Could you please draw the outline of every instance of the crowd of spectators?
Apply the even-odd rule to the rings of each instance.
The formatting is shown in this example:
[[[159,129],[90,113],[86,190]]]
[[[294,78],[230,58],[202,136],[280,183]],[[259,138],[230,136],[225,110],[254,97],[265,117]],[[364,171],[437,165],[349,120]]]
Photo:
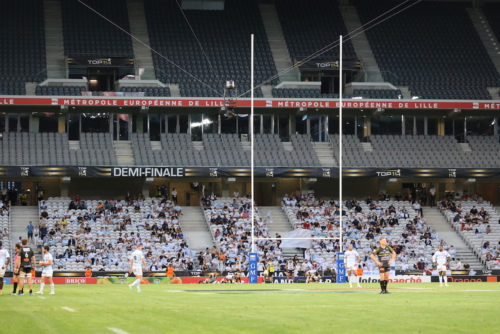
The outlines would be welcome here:
[[[165,197],[154,199],[127,193],[124,200],[101,200],[85,201],[77,195],[73,200],[66,198],[52,198],[39,204],[40,210],[40,219],[34,228],[35,243],[39,252],[44,244],[50,245],[54,258],[56,270],[82,270],[89,267],[96,271],[129,271],[129,256],[137,244],[142,244],[149,271],[165,271],[171,264],[176,271],[193,269],[192,255],[179,224],[179,218],[182,213],[181,207],[169,201]]]
[[[439,203],[440,208],[453,226],[463,235],[467,243],[471,246],[488,268],[493,269],[500,269],[500,217],[490,203],[484,201],[480,195],[476,194],[469,198],[465,195],[453,194],[448,194]]]
[[[243,271],[248,268],[248,254],[251,250],[251,212],[252,208],[251,201],[251,193],[241,198],[236,190],[232,198],[218,198],[215,194],[206,195],[202,198],[201,203],[205,213],[206,220],[209,225],[215,245],[211,250],[208,249],[198,255],[198,264],[205,270],[230,271],[234,272]],[[266,263],[273,262],[278,266],[281,262],[285,262],[279,242],[271,239],[267,240],[257,240],[254,245],[259,258],[259,271],[263,271]],[[269,217],[263,218],[254,204],[254,236],[258,238],[270,238],[268,225]]]
[[[342,209],[342,218],[343,250],[347,249],[348,244],[352,244],[360,255],[362,268],[370,271],[377,270],[377,266],[370,258],[371,253],[378,246],[381,237],[387,238],[389,244],[395,251],[397,255],[394,269],[403,270],[415,269],[427,270],[432,267],[431,257],[440,245],[452,253],[456,252],[453,246],[449,246],[444,240],[440,239],[438,233],[429,226],[425,218],[421,214],[421,208],[418,202],[411,204],[397,194],[392,201],[387,194],[382,193],[377,201],[368,196],[364,201],[360,201],[355,198],[346,200]],[[332,238],[327,240],[313,240],[312,246],[304,251],[304,259],[323,269],[335,269],[336,255],[340,248],[340,208],[338,200],[331,199],[315,198],[314,193],[304,194],[294,194],[283,197],[283,209],[291,222],[296,228],[311,230],[311,235],[323,238]]]

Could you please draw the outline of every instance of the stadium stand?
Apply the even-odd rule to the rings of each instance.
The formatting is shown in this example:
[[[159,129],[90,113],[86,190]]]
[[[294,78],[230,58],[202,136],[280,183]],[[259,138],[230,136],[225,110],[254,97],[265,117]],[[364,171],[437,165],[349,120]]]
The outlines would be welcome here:
[[[461,236],[466,243],[470,247],[486,266],[489,269],[496,269],[500,268],[500,250],[498,244],[500,237],[500,227],[497,222],[500,220],[500,217],[491,203],[484,201],[480,198],[476,200],[455,200],[447,198],[439,203],[440,209],[448,221]]]
[[[36,87],[36,92],[35,90],[36,95],[49,96],[81,96],[81,92],[86,91],[86,87],[84,86],[40,86],[40,85]]]
[[[496,70],[469,17],[465,8],[471,4],[464,2],[429,2],[425,1],[414,6],[411,11],[403,12],[373,29],[366,30],[366,34],[375,57],[385,80],[397,85],[409,86],[412,96],[428,99],[476,99],[490,100],[491,96],[485,87],[499,87],[500,75]],[[354,0],[361,22],[364,24],[400,3],[396,1],[378,1]],[[393,75],[400,79],[392,79]]]
[[[145,4],[145,9],[151,46],[167,58],[185,69],[217,91],[219,94],[206,87],[158,55],[153,53],[153,58],[157,79],[165,83],[179,83],[181,96],[212,97],[218,97],[222,95],[225,80],[234,80],[240,95],[250,89],[250,34],[255,34],[255,82],[261,82],[276,74],[276,70],[256,1],[247,1],[227,0],[223,11],[213,10],[185,10],[184,12],[190,23],[219,78],[215,76],[175,1],[147,0]],[[262,92],[260,88],[255,90],[255,97],[263,97]]]
[[[343,142],[343,164],[348,167],[389,167],[393,166],[422,168],[427,167],[440,167],[445,168],[450,166],[471,168],[490,167],[498,166],[500,160],[497,154],[500,144],[492,137],[467,136],[472,151],[464,151],[454,136],[392,135],[372,135],[368,138],[373,147],[373,151],[365,151],[356,135],[345,135]],[[339,161],[338,135],[328,135],[335,159]]]
[[[420,261],[428,268],[432,263],[432,255],[440,245],[448,249],[446,242],[440,239],[438,234],[435,230],[431,230],[425,219],[407,202],[391,200],[372,200],[369,196],[366,201],[347,200],[344,207],[343,249],[347,248],[348,244],[352,244],[359,254],[364,267],[371,271],[376,267],[375,263],[368,258],[375,248],[379,239],[386,236],[389,243],[397,253],[395,268],[401,270],[415,269]],[[338,223],[339,219],[338,202],[334,200],[328,201],[304,195],[300,198],[294,195],[285,195],[283,202],[283,209],[292,225],[296,228],[308,229],[312,231],[312,237],[332,237],[332,240],[324,241],[313,241],[312,247],[306,251],[305,258],[310,258],[314,264],[323,265],[333,266],[335,258],[335,251],[338,247],[339,238]]]
[[[51,198],[40,204],[40,214],[41,218],[39,229],[43,227],[47,228],[47,234],[36,239],[39,251],[42,244],[49,244],[53,250],[53,254],[55,258],[55,270],[82,271],[89,266],[94,271],[128,271],[129,265],[128,260],[130,254],[138,243],[142,243],[146,257],[146,261],[150,271],[165,271],[168,265],[172,264],[177,272],[192,268],[191,253],[179,225],[180,207],[175,206],[170,202],[160,204],[154,199],[138,196],[128,201],[95,200],[76,202],[68,198]],[[47,216],[43,219],[44,211]]]
[[[242,198],[232,198],[226,197],[218,198],[214,195],[202,199],[202,205],[207,224],[212,234],[213,239],[216,246],[215,256],[212,260],[211,254],[206,255],[200,254],[204,257],[199,265],[206,270],[234,271],[239,270],[246,270],[248,263],[248,254],[251,249],[250,239],[251,231],[251,224],[249,219],[250,213],[251,199],[246,197]],[[270,260],[277,262],[284,259],[282,252],[278,244],[274,241],[260,240],[256,242],[256,248],[261,264]],[[261,217],[256,206],[255,217],[256,221],[254,233],[256,237],[263,238],[269,237],[268,232],[267,221]]]
[[[500,39],[500,3],[488,2],[487,2],[483,4],[482,11],[487,19],[493,32],[499,41]]]
[[[114,150],[110,145],[111,141],[109,134],[96,134],[92,135],[88,133],[82,134],[81,145],[82,149],[74,150],[69,150],[69,145],[68,138],[66,133],[32,133],[22,132],[20,133],[4,133],[2,141],[0,143],[0,163],[3,165],[87,165],[116,165],[116,158]]]
[[[296,60],[300,60],[308,56],[329,45],[341,35],[346,35],[347,31],[339,7],[336,2],[320,0],[303,1],[301,0],[275,0],[276,8],[291,58]],[[343,52],[343,59],[357,59],[354,48],[350,40],[344,41]],[[334,60],[339,60],[339,48],[335,47],[330,50],[320,55],[318,58]]]
[[[38,82],[43,81],[46,77],[46,57],[43,1],[32,0],[20,1],[11,1],[3,0],[0,2],[2,9],[0,12],[0,95],[26,95],[25,82]]]
[[[64,46],[64,53],[68,56],[116,57],[133,57],[133,51],[131,38],[113,25],[84,6],[76,0],[61,1],[63,26]],[[107,1],[89,0],[85,3],[128,32],[130,32],[127,7],[125,0],[111,0]]]
[[[119,91],[128,93],[127,92],[131,93],[138,92],[144,92],[146,97],[169,97],[171,96],[169,87],[152,87],[132,86],[128,86],[124,87],[121,87]]]

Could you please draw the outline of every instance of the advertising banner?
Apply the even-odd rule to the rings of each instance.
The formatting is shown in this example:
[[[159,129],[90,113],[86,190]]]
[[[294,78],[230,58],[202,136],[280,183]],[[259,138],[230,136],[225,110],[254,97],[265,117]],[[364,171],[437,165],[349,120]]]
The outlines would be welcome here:
[[[161,107],[198,107],[202,108],[215,107],[219,108],[227,106],[224,99],[184,98],[161,98],[151,97],[147,98],[121,97],[41,97],[4,97],[0,98],[0,105],[46,105],[59,106],[63,105],[68,106],[138,106]],[[463,109],[496,110],[500,110],[500,101],[486,101],[478,102],[474,101],[418,100],[344,100],[342,103],[343,108],[349,109],[372,108],[395,109]],[[259,108],[298,108],[302,107],[309,108],[339,108],[340,102],[336,99],[256,99],[254,102],[254,107]],[[237,101],[235,107],[251,107],[250,99],[241,98]]]
[[[258,258],[258,254],[256,253],[250,253],[249,256],[249,269],[248,273],[249,279],[249,283],[255,284],[258,283],[258,275],[257,270]]]
[[[431,276],[393,276],[391,275],[389,279],[390,284],[391,283],[429,283],[432,281]],[[380,275],[363,275],[361,278],[360,283],[379,283],[380,279]]]
[[[338,252],[337,255],[336,260],[337,258],[337,268],[336,283],[345,283],[346,281],[346,270],[344,264],[344,253],[342,252]]]
[[[124,57],[99,57],[93,58],[95,57],[73,56],[69,56],[67,59],[69,67],[134,67],[134,58]]]
[[[200,277],[182,277],[182,284],[198,284],[201,282],[205,281],[208,277],[204,276]],[[215,279],[219,282],[226,282],[226,278],[224,276],[220,276]],[[249,277],[241,277],[241,281],[244,283],[249,283]],[[257,283],[263,283],[264,281],[263,277],[257,277]]]
[[[86,284],[97,284],[97,278],[91,277],[92,278],[80,277],[73,277],[69,278],[57,277],[53,277],[53,280],[54,284],[63,285],[70,284],[74,285],[75,284],[79,285]],[[32,279],[32,283],[35,284],[41,284],[42,282],[42,278],[40,277],[33,277]],[[26,278],[24,280],[24,284],[25,284],[29,283],[28,282]],[[11,284],[11,279],[9,279],[9,283],[5,283],[7,284]],[[4,277],[4,285],[6,279]]]
[[[140,284],[182,284],[182,279],[178,277],[143,277]],[[132,283],[137,279],[134,277],[103,277],[97,279],[97,284],[130,284]]]
[[[303,70],[317,70],[326,71],[339,70],[339,60],[323,59],[311,59],[313,60],[302,61],[298,61],[299,68]],[[359,70],[362,63],[358,60],[343,60],[342,66],[344,70]]]

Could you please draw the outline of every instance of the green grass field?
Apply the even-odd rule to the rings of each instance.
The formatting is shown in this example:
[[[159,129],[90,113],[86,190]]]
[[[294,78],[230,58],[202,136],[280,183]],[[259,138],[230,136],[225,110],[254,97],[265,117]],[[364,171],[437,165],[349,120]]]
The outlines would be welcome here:
[[[131,292],[126,285],[56,285],[56,295],[49,295],[50,288],[46,286],[44,296],[10,296],[12,285],[6,285],[0,299],[0,333],[86,333],[114,333],[108,328],[114,328],[116,333],[168,333],[323,333],[342,331],[348,333],[489,333],[498,328],[499,320],[497,313],[500,294],[500,283],[456,283],[446,287],[439,287],[437,283],[400,284],[389,284],[390,295],[379,295],[378,284],[364,284],[362,288],[349,288],[347,284],[190,285],[142,285],[144,293]]]

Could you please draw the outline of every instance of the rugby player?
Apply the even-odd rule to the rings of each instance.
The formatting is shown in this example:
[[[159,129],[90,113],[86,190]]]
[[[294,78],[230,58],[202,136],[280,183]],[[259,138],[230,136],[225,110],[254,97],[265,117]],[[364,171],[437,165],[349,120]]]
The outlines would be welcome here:
[[[447,251],[443,251],[443,246],[439,244],[439,250],[434,253],[433,257],[433,261],[434,265],[436,265],[439,276],[440,287],[441,285],[442,287],[442,282],[444,279],[445,286],[448,286],[446,273],[447,269],[447,265],[448,265],[451,259],[451,256]]]
[[[53,275],[53,257],[50,253],[50,246],[46,244],[43,248],[44,258],[43,256],[43,261],[40,262],[40,267],[41,265],[43,269],[42,272],[42,278],[40,287],[40,291],[36,292],[36,294],[43,294],[46,279],[47,277],[51,288],[51,290],[50,294],[53,295],[55,294],[54,289],[54,284],[52,279]]]
[[[380,280],[381,291],[380,294],[390,294],[387,290],[387,286],[390,275],[390,266],[393,262],[396,256],[395,252],[391,247],[387,245],[387,239],[383,236],[379,241],[380,245],[371,255],[371,259],[379,266]]]
[[[143,292],[140,288],[140,284],[143,274],[142,269],[142,265],[147,266],[142,250],[142,245],[140,244],[136,246],[136,250],[131,254],[130,261],[130,268],[129,272],[132,273],[132,271],[137,279],[133,282],[133,283],[129,285],[130,290],[133,291],[133,288],[136,284],[138,292]]]
[[[29,247],[27,239],[22,239],[22,245],[20,251],[20,267],[18,268],[19,272],[19,291],[18,295],[24,295],[23,285],[24,287],[24,278],[27,278],[29,290],[30,290],[29,294],[33,296],[32,287],[32,270],[36,270],[36,260],[35,255],[31,247]]]
[[[2,243],[0,240],[0,296],[2,293],[2,291],[4,283],[3,278],[6,270],[10,262],[10,256],[8,251],[2,248]]]
[[[21,247],[21,245],[19,244],[15,244],[14,249],[15,254],[14,261],[13,282],[13,291],[10,295],[17,295],[17,293],[16,293],[19,280],[20,257],[19,255]]]
[[[359,283],[359,277],[357,276],[357,272],[358,266],[361,261],[360,262],[360,257],[357,251],[353,249],[352,243],[348,245],[348,249],[344,254],[346,262],[346,266],[349,280],[349,284],[351,288],[352,286],[352,282],[356,282],[358,287],[362,287]]]

